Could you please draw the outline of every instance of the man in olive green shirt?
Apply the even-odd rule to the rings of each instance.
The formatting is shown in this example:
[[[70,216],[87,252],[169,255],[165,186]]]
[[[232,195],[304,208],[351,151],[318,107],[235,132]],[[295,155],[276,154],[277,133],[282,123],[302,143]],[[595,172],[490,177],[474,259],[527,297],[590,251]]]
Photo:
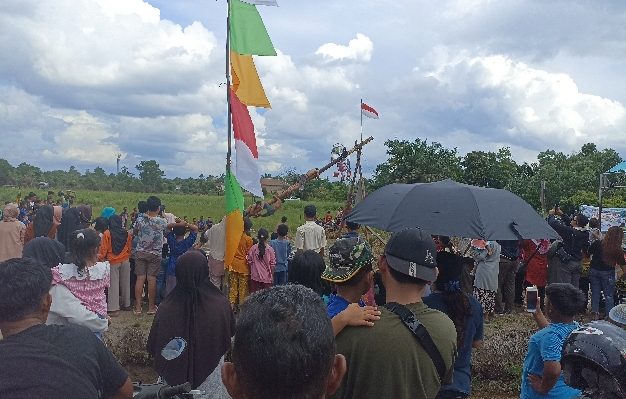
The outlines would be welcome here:
[[[456,332],[454,324],[445,314],[424,305],[421,298],[427,283],[435,280],[437,275],[435,246],[431,236],[417,229],[406,229],[392,236],[379,260],[378,266],[386,289],[388,303],[394,302],[406,306],[424,326],[430,335],[445,364],[445,378],[441,381],[433,361],[413,334],[397,315],[381,307],[381,319],[371,328],[346,327],[336,338],[337,352],[345,356],[348,363],[348,370],[341,386],[332,398],[389,398],[400,399],[417,398],[434,399],[442,384],[451,383],[453,367],[456,356]]]

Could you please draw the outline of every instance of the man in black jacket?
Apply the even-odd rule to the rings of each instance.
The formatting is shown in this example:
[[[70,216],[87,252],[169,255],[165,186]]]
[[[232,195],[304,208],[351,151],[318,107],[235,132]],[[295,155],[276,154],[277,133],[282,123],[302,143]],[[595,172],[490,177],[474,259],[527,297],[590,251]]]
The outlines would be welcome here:
[[[589,235],[585,228],[588,223],[588,218],[581,214],[577,214],[571,221],[558,207],[554,210],[551,210],[548,220],[549,225],[562,237],[562,245],[557,252],[558,264],[558,271],[556,277],[557,281],[552,282],[569,283],[578,288],[582,268],[583,251],[586,251],[589,245]],[[555,215],[561,216],[561,221],[557,220]]]

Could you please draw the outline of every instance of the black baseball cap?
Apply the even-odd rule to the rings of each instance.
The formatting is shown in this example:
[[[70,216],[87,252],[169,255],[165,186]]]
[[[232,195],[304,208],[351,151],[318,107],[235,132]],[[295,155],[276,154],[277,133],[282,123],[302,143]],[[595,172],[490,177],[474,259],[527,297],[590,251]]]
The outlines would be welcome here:
[[[436,266],[436,256],[437,254],[435,244],[430,234],[428,234],[417,228],[409,228],[393,234],[386,246],[384,254],[388,264],[392,268],[396,271],[406,275],[434,283],[437,277]]]

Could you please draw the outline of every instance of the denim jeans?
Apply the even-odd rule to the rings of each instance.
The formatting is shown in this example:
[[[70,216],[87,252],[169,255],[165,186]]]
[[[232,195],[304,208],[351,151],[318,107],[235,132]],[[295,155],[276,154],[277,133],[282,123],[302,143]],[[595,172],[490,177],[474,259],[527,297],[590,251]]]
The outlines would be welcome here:
[[[283,285],[287,284],[288,276],[287,271],[283,271],[281,272],[274,272],[274,285]]]
[[[606,315],[613,308],[614,304],[615,282],[615,273],[613,270],[605,271],[600,271],[592,268],[589,272],[589,277],[591,288],[591,302],[592,312],[596,313],[599,312],[600,302],[600,292],[602,291],[604,294],[606,305]]]

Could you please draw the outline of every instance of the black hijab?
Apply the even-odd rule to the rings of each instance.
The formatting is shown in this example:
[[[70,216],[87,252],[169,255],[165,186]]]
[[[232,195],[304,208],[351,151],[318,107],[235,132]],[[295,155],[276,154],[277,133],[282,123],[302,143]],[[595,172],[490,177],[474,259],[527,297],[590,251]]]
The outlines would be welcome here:
[[[68,249],[71,235],[72,232],[89,227],[89,219],[91,215],[90,207],[84,205],[80,205],[77,207],[70,208],[64,211],[62,219],[57,231],[57,240],[61,242]]]
[[[122,226],[122,218],[118,215],[113,215],[108,218],[109,226],[109,231],[111,236],[112,252],[115,256],[116,255],[120,254],[126,245],[128,238],[129,234]]]
[[[50,268],[55,267],[60,264],[65,263],[65,248],[60,242],[46,237],[38,237],[29,241],[24,247],[22,256],[37,260],[41,263]]]
[[[190,250],[179,257],[176,263],[176,273],[177,285],[169,295],[161,302],[151,328],[147,343],[147,350],[154,358],[154,369],[171,385],[180,384],[189,381],[194,389],[200,386],[215,369],[220,360],[229,349],[235,329],[235,320],[228,299],[210,282],[207,259],[201,251]],[[188,344],[182,355],[175,359],[166,361],[161,354],[162,348],[174,337],[184,338]]]
[[[49,234],[54,222],[53,218],[54,214],[54,208],[50,205],[44,205],[37,210],[33,223],[34,237],[45,237]]]

